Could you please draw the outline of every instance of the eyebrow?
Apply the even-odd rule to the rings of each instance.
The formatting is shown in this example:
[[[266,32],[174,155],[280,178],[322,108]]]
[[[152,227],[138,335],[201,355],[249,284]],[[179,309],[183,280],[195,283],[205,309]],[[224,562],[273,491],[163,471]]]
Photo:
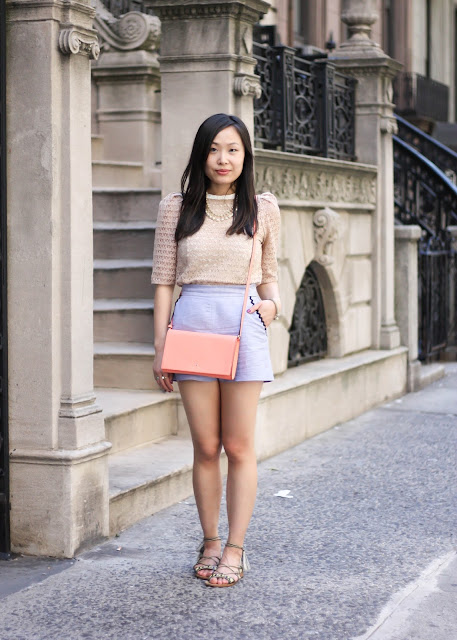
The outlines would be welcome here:
[[[231,142],[227,144],[230,146],[233,145],[238,145],[241,143],[235,142]],[[221,143],[214,142],[211,144],[215,145],[220,146]]]

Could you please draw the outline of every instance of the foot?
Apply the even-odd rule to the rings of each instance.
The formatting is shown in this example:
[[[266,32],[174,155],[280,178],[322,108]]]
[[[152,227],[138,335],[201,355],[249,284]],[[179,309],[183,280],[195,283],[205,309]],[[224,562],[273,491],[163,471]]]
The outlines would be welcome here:
[[[227,585],[236,583],[243,575],[243,571],[241,567],[242,563],[242,550],[237,548],[229,547],[225,547],[222,557],[215,572],[217,574],[223,574],[228,577],[222,577],[214,575],[211,576],[208,581],[210,584]]]
[[[195,574],[198,578],[207,580],[211,575],[219,563],[221,556],[221,541],[219,540],[214,541],[206,540],[204,546],[202,553],[194,567]]]

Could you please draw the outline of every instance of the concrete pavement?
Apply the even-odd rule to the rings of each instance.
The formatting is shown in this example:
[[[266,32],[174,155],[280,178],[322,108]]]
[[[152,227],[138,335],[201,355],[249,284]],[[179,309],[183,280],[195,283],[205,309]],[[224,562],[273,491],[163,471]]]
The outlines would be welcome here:
[[[222,590],[210,589],[192,576],[191,568],[200,534],[195,504],[192,498],[161,512],[72,561],[53,561],[22,558],[0,563],[0,636],[2,640],[156,639],[209,640],[223,638],[238,640],[457,640],[457,563],[456,556],[457,506],[457,364],[446,365],[447,376],[422,391],[403,397],[337,427],[259,465],[259,496],[246,543],[252,568],[238,586]],[[274,495],[289,490],[288,498]],[[225,519],[220,533],[226,534]]]

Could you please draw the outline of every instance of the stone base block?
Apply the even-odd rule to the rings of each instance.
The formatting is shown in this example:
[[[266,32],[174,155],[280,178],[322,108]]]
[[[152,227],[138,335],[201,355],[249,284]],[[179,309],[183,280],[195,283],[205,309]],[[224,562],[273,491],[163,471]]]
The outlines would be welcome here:
[[[77,553],[107,537],[109,533],[108,498],[108,478],[107,453],[111,445],[107,442],[102,442],[84,449],[70,450],[35,451],[31,452],[12,450],[10,462],[11,497],[11,550],[16,553],[67,558],[73,557]]]
[[[377,405],[405,393],[407,388],[407,351],[403,346],[391,351],[366,351],[339,359],[326,359],[289,370],[273,382],[264,386],[259,407],[257,424],[256,447],[259,459],[265,458],[287,449],[337,424],[351,419]]]

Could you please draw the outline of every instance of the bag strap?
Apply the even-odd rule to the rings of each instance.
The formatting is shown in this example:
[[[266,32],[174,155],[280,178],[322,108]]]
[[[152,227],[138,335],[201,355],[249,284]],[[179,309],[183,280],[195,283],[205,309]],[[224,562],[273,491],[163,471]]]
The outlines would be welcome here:
[[[256,224],[254,223],[253,245],[252,248],[250,261],[247,280],[245,291],[244,299],[241,316],[240,327],[238,335],[238,338],[241,339],[242,330],[243,326],[247,303],[249,291],[252,272],[253,264],[255,253],[255,246],[256,242],[257,232]]]
[[[249,267],[247,279],[241,316],[239,332],[237,336],[240,340],[244,321],[244,317],[246,310],[247,302],[249,291],[252,272],[253,264],[255,253],[255,245],[257,234],[256,222],[254,224],[253,233],[253,242]],[[168,325],[169,330],[173,328],[173,322],[174,310]],[[178,299],[178,301],[181,296],[181,292]]]

